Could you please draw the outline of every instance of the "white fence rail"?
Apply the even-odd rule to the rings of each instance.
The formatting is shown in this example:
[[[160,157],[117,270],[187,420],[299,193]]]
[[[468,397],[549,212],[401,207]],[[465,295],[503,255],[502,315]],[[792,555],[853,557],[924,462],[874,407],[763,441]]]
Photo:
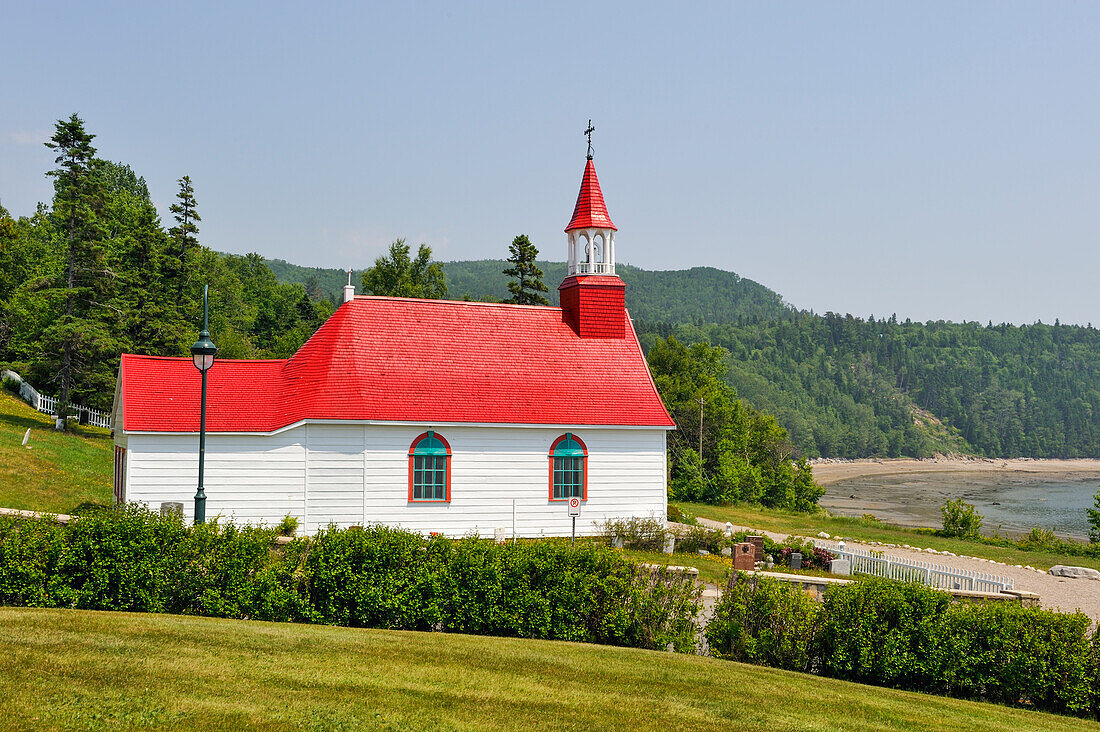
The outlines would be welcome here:
[[[58,399],[40,394],[36,389],[14,372],[9,370],[4,370],[0,375],[0,379],[11,379],[17,381],[20,385],[19,395],[38,411],[51,416],[57,416]],[[80,417],[80,422],[107,429],[111,429],[111,415],[91,408],[70,404],[69,409],[70,416]]]
[[[852,573],[870,575],[903,581],[918,582],[935,588],[997,593],[1015,588],[1011,578],[939,565],[933,563],[887,555],[881,552],[867,550],[822,540],[813,540],[816,546],[826,549],[841,558],[850,560]]]

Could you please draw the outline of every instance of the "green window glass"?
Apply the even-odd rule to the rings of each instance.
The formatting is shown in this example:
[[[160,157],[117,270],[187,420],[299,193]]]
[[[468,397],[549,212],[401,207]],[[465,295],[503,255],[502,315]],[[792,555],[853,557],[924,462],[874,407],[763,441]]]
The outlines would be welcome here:
[[[555,500],[576,497],[583,498],[585,461],[584,450],[581,444],[570,435],[568,435],[557,444],[553,452],[553,496]]]
[[[445,444],[431,432],[417,443],[413,451],[412,500],[439,501],[447,501],[447,462],[449,458]]]

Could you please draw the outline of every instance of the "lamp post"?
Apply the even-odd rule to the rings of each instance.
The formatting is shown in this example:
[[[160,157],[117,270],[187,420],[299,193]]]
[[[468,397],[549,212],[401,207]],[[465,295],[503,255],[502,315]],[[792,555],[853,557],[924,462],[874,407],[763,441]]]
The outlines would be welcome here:
[[[204,320],[203,327],[198,340],[191,348],[191,352],[195,366],[201,373],[201,393],[199,445],[198,480],[197,492],[195,496],[194,523],[199,524],[204,523],[206,498],[203,485],[205,442],[205,430],[207,379],[207,372],[213,365],[217,348],[210,338],[208,330],[208,286],[204,286],[203,313]]]

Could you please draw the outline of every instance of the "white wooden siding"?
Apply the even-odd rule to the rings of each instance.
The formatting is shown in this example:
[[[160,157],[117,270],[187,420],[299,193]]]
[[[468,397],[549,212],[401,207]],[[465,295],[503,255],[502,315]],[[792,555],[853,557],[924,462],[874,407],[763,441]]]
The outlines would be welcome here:
[[[564,428],[452,427],[436,430],[452,447],[450,503],[410,503],[408,499],[408,453],[412,440],[429,427],[313,423],[270,436],[207,435],[206,477],[207,517],[219,514],[240,523],[276,523],[288,513],[301,519],[303,529],[311,533],[331,522],[343,526],[382,522],[424,533],[436,531],[452,537],[475,533],[492,537],[496,528],[522,536],[568,536],[572,525],[564,502],[550,502],[548,452],[552,441],[569,430],[585,442],[588,452],[588,499],[577,522],[577,535],[594,534],[597,521],[634,516],[666,516],[665,430]],[[197,468],[197,436],[129,435],[129,500],[145,501],[154,509],[163,501],[183,501],[188,521],[192,516]]]
[[[239,523],[275,524],[288,514],[301,517],[304,505],[305,464],[304,429],[300,428],[275,435],[253,436],[207,434],[203,490],[207,495],[206,514],[208,520],[216,516]],[[197,487],[198,435],[164,435],[130,434],[129,439],[127,501],[147,503],[154,511],[165,501],[183,502],[186,521],[193,520],[194,496]]]
[[[363,457],[365,432],[361,425],[309,424],[305,426],[308,451],[306,519],[302,529],[311,534],[331,523],[341,526],[362,525],[364,512],[364,464]]]
[[[452,450],[451,497],[449,504],[408,502],[408,449],[413,439],[424,430],[414,428],[370,427],[367,451],[367,522],[395,524],[424,533],[436,531],[452,537],[474,533],[491,537],[499,526],[510,536],[513,530],[513,499],[515,503],[515,533],[520,536],[569,536],[572,526],[564,502],[550,502],[548,448],[566,430],[467,427],[441,429],[437,432],[448,440]],[[595,534],[597,521],[634,516],[665,516],[664,430],[574,429],[573,433],[584,441],[588,451],[588,498],[577,521],[577,535]]]

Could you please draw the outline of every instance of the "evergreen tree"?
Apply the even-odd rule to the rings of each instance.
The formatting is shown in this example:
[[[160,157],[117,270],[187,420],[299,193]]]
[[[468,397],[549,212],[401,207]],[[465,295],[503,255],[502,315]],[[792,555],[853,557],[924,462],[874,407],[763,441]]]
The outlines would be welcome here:
[[[170,210],[178,224],[168,230],[172,243],[170,279],[176,282],[177,307],[180,307],[188,279],[188,256],[198,245],[197,235],[198,231],[197,223],[202,221],[197,209],[193,186],[190,177],[185,175],[178,182],[177,202],[171,205]]]
[[[509,248],[510,256],[507,261],[513,265],[504,269],[503,274],[514,279],[508,283],[508,289],[512,296],[504,302],[526,305],[549,305],[548,301],[541,293],[547,292],[547,288],[543,282],[543,272],[535,263],[539,251],[525,234],[515,237]]]
[[[444,299],[448,292],[445,275],[441,263],[431,261],[431,248],[424,244],[420,245],[416,259],[410,259],[410,248],[403,239],[398,239],[391,245],[388,258],[384,256],[376,259],[374,266],[366,270],[362,276],[362,283],[365,290],[375,295],[435,299]]]
[[[57,122],[54,136],[45,145],[58,153],[54,162],[59,166],[47,174],[55,179],[53,217],[64,244],[66,262],[63,275],[40,293],[58,308],[58,316],[41,335],[43,357],[59,386],[57,417],[59,428],[64,429],[74,385],[103,350],[110,350],[110,335],[98,318],[92,317],[99,306],[106,278],[103,262],[104,254],[98,216],[102,203],[102,183],[97,174],[99,165],[92,142],[95,136],[86,132],[83,121],[74,113],[69,119]]]

